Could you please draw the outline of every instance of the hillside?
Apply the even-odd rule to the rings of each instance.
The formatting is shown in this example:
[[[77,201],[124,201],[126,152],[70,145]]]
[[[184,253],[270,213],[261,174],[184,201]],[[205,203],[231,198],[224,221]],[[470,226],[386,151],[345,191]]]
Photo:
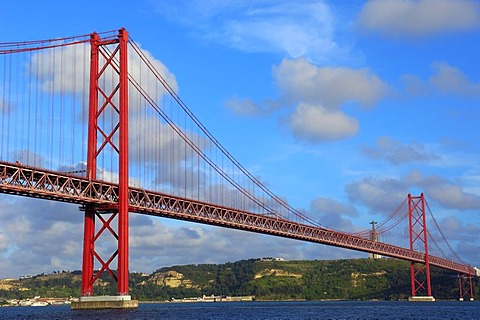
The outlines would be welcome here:
[[[404,261],[389,259],[369,260],[371,259],[296,261],[280,261],[273,259],[250,259],[232,263],[173,266],[159,269],[150,275],[135,273],[130,274],[130,287],[132,296],[140,300],[165,300],[216,294],[230,296],[254,295],[257,300],[279,300],[302,299],[311,300],[334,299],[371,299],[388,300],[407,299],[410,293],[409,263]],[[0,281],[0,300],[14,298],[27,298],[35,296],[52,297],[80,296],[81,275],[79,271],[73,272],[64,271],[47,275],[38,275],[30,278],[18,280],[6,279]],[[440,269],[432,268],[431,273],[433,295],[438,299],[450,300],[458,298],[458,287],[456,275]],[[94,293],[98,295],[115,293],[115,286],[109,276],[105,275],[95,283]],[[479,280],[475,279],[476,296],[478,296]]]

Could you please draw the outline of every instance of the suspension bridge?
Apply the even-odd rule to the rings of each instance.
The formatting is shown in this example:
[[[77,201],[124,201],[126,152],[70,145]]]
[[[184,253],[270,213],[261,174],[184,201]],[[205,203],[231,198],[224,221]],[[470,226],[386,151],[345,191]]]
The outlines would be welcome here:
[[[432,300],[430,266],[450,270],[459,276],[459,297],[473,299],[472,276],[476,276],[476,270],[460,258],[443,234],[430,209],[424,195],[406,195],[405,200],[383,221],[376,224],[376,228],[353,233],[327,228],[293,207],[284,199],[276,195],[237,161],[197,118],[177,94],[175,83],[165,67],[139,46],[125,29],[50,40],[0,43],[0,140],[0,193],[78,204],[84,213],[84,229],[81,297],[75,308],[123,308],[136,307],[138,303],[130,298],[128,283],[129,261],[129,214],[141,214],[188,221],[294,239],[354,250],[410,261],[411,298]],[[116,279],[118,296],[100,297],[94,295],[93,285],[104,272]],[[109,237],[114,239],[116,250],[109,255],[103,257],[98,249]]]

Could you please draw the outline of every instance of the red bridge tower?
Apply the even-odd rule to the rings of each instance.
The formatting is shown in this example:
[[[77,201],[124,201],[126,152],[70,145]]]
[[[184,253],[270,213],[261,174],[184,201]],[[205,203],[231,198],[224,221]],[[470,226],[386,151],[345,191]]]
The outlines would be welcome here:
[[[118,159],[118,182],[119,188],[117,206],[101,207],[97,205],[85,205],[83,208],[85,212],[84,229],[81,297],[79,303],[71,307],[77,309],[106,308],[134,308],[138,306],[138,302],[129,296],[128,279],[129,268],[128,245],[129,241],[128,158],[128,72],[127,55],[128,33],[122,28],[114,38],[101,39],[97,33],[93,33],[90,40],[91,52],[89,106],[88,141],[87,162],[86,175],[89,180],[97,180],[97,160],[108,148]],[[118,296],[109,297],[99,296],[93,296],[93,285],[103,272],[109,273],[117,282],[117,290]],[[103,233],[108,230],[117,241],[117,250],[105,261],[95,249],[95,243]],[[103,120],[107,115],[116,121],[113,125],[102,127]],[[118,263],[116,271],[109,266],[116,258]],[[94,265],[96,259],[101,265],[99,269],[95,274]],[[97,219],[101,222],[101,226],[96,232],[95,223]],[[117,223],[116,231],[112,224],[116,217]]]

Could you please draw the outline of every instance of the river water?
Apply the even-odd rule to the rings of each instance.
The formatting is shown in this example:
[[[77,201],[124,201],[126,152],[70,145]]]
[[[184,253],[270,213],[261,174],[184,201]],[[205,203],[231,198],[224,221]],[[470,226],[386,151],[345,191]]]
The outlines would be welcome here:
[[[231,303],[178,303],[156,304],[140,304],[137,310],[104,310],[72,311],[69,306],[25,307],[6,307],[0,308],[0,319],[50,319],[72,319],[77,320],[90,319],[109,320],[107,319],[124,320],[130,319],[145,320],[149,319],[176,320],[198,319],[205,320],[233,320],[238,319],[269,320],[296,319],[300,320],[325,319],[337,320],[374,319],[433,319],[467,320],[474,319],[480,319],[480,302],[440,302],[426,303],[392,302],[329,301],[327,302],[253,302]]]

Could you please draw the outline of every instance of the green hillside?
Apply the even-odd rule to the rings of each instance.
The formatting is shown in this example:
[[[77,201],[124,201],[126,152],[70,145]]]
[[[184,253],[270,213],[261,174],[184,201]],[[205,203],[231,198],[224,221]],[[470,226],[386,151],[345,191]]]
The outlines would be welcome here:
[[[236,296],[253,295],[259,300],[285,300],[296,299],[315,300],[330,299],[391,300],[406,299],[410,294],[409,262],[392,259],[359,259],[349,260],[281,261],[273,259],[250,259],[232,263],[218,264],[185,265],[162,268],[149,275],[137,273],[130,274],[130,288],[132,296],[140,300],[164,300],[214,295]],[[0,281],[0,300],[12,298],[27,298],[39,295],[45,297],[67,297],[80,295],[81,276],[79,271],[74,272],[58,272],[48,275],[38,275],[27,279],[17,280],[9,280],[5,279]],[[435,298],[445,300],[458,299],[458,281],[454,273],[432,267],[431,273],[432,281],[432,291]],[[115,294],[115,285],[107,274],[95,283],[94,291],[96,295]],[[475,297],[479,294],[479,280],[475,278]]]

